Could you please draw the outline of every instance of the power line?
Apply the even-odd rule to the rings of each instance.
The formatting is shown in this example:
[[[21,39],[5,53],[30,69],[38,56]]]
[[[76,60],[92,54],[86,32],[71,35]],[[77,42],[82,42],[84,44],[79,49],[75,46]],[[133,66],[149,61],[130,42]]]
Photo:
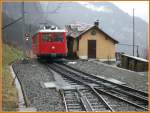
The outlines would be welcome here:
[[[3,30],[12,25],[23,19],[23,17],[21,17],[16,20],[8,24],[3,27],[2,26],[2,30]]]
[[[140,45],[136,45],[128,44],[123,44],[120,43],[116,45],[121,45],[132,46],[136,46],[136,47]]]
[[[130,44],[117,44],[119,45],[128,46],[132,46],[133,48],[136,47],[137,49],[137,57],[139,57],[139,45],[135,45],[134,43],[134,45]]]

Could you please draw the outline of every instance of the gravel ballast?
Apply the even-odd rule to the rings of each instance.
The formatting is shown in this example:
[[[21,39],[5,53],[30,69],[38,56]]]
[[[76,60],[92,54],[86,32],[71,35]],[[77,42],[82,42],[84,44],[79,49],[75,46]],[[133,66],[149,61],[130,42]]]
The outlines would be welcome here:
[[[23,61],[21,61],[17,62],[12,65],[14,70],[17,75],[17,77],[19,80],[22,87],[22,89],[24,93],[26,102],[28,106],[26,107],[31,107],[36,108],[37,111],[64,111],[64,107],[60,93],[54,88],[53,89],[47,88],[43,88],[40,83],[53,82],[55,81],[53,75],[53,73],[49,71],[47,67],[44,65],[39,63],[35,60],[29,60],[25,62]]]
[[[55,83],[59,82],[61,87],[62,85],[62,81],[61,81],[59,77],[56,76],[54,72],[48,69],[48,68],[49,67],[44,64],[40,63],[36,60],[34,59],[30,59],[32,60],[20,61],[16,61],[12,66],[14,70],[21,85],[25,99],[28,108],[34,108],[38,111],[65,111],[64,104],[62,98],[58,89],[54,88],[47,88],[43,87],[43,83]],[[105,77],[105,79],[110,78],[112,78],[120,81],[127,84],[129,86],[139,90],[146,91],[148,90],[147,87],[148,76],[145,74],[138,73],[122,69],[105,64],[97,61],[79,60],[75,60],[72,62],[70,62],[66,60],[66,64],[80,70],[88,73],[97,75],[103,77]]]
[[[74,63],[68,63],[66,64],[72,67],[88,73],[91,74],[93,74],[101,76],[107,78],[112,78],[120,81],[125,83],[129,86],[139,90],[147,92],[148,88],[148,76],[146,75],[142,75],[138,73],[134,72],[119,68],[105,64],[98,61],[79,60],[75,60]]]

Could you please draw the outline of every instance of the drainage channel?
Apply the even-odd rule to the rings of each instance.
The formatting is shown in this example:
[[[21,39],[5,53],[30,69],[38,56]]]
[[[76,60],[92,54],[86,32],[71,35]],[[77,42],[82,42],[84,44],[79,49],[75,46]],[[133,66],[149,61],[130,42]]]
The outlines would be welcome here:
[[[23,91],[23,89],[18,78],[17,77],[17,71],[16,73],[13,67],[13,65],[11,65],[10,68],[12,75],[13,79],[13,83],[11,84],[15,84],[18,94],[18,106],[17,110],[20,111],[37,111],[37,109],[33,107],[28,107],[29,105],[26,99],[25,94]]]

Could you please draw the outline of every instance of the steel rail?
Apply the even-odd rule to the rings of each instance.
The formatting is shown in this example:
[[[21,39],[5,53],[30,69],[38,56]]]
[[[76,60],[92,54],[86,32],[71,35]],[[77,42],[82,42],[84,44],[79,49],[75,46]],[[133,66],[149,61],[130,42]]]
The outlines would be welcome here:
[[[148,104],[148,100],[147,100],[144,98],[142,98],[136,95],[134,95],[125,91],[120,90],[120,91],[119,90],[109,86],[105,86],[110,89],[117,90],[118,92],[121,92],[122,94],[122,92],[127,95],[132,96],[130,97],[135,98],[139,100],[142,100],[142,102],[145,102],[144,105],[145,103]],[[92,80],[90,81],[94,81],[92,82],[97,83],[100,85],[102,84],[96,81]],[[133,103],[132,101],[127,100],[128,102]],[[78,75],[79,78],[81,75]],[[64,67],[63,69],[65,70]],[[138,104],[136,104],[137,105],[138,107]],[[60,67],[59,65],[58,67]],[[89,77],[88,79],[90,79]],[[145,108],[144,106],[143,108]],[[124,100],[125,100],[125,99],[124,98]],[[135,103],[134,102],[134,104],[135,104]],[[142,107],[143,106],[141,106],[141,107]],[[139,106],[140,106],[140,105],[139,105]]]
[[[108,95],[115,98],[125,102],[134,106],[145,110],[148,111],[148,109],[144,107],[134,103],[125,99],[119,97],[111,94],[107,92],[101,90],[97,88],[95,88],[97,91]]]
[[[106,106],[111,110],[109,111],[113,111],[114,112],[113,108],[108,104],[102,96],[102,95],[97,92],[93,87],[89,86],[92,90],[97,96],[97,97],[103,101]]]
[[[64,91],[65,90],[61,89],[59,90],[63,98],[63,100],[65,107],[65,111],[68,112],[68,109],[66,101],[64,94]]]
[[[54,66],[51,66],[49,65],[53,70],[61,74],[62,75],[69,77],[70,79],[74,81],[82,84],[88,87],[96,94],[98,98],[102,100],[106,107],[110,109],[110,111],[114,111],[109,105],[102,97],[102,95],[101,97],[98,93],[97,94],[95,90],[93,90],[93,88],[89,85],[83,81],[78,78],[76,78],[70,75],[71,74],[67,75],[69,74],[64,74],[61,69],[61,72],[56,69],[57,66],[55,64],[55,69]],[[59,68],[60,70],[60,67]]]
[[[107,94],[118,99],[123,101],[134,106],[145,110],[149,110],[146,108],[144,107],[127,100],[124,99],[113,95],[109,93],[107,93],[105,92],[105,94]],[[89,87],[90,88],[92,87],[83,81],[82,81],[82,79],[80,80],[79,78],[74,77],[70,75],[71,74],[71,72],[69,73],[69,75],[68,74],[67,75],[62,72],[59,71],[59,73],[60,73],[68,77],[74,81],[79,82],[79,83],[83,84]],[[104,93],[104,91],[102,91],[96,88],[95,89],[97,89],[98,91],[100,91]],[[55,65],[55,67],[57,67],[58,68],[59,67],[60,70],[60,66],[57,66]],[[63,69],[62,67],[61,69]],[[80,77],[79,75],[78,77]],[[53,68],[54,68],[54,65]],[[58,72],[58,70],[57,71]],[[62,70],[61,70],[62,71]]]
[[[119,88],[119,90],[113,87],[107,85],[107,86],[104,84],[103,83],[104,86],[110,89],[112,89],[125,94],[131,96],[133,98],[137,98],[135,99],[141,100],[147,103],[148,103],[148,101],[145,97],[144,99],[143,96],[141,97],[135,94],[132,94],[126,91],[120,90]],[[70,72],[71,73],[73,74],[71,75],[75,74],[83,78],[83,79],[87,79],[93,82],[94,83],[98,83],[96,84],[102,85],[102,83],[100,83],[96,80],[94,80],[89,77],[90,78],[84,77],[76,73]],[[65,71],[66,69],[65,70],[61,65],[61,67],[58,65],[57,64],[58,67],[63,68]],[[76,75],[75,77],[77,77]],[[69,70],[67,70],[67,71],[68,71]]]
[[[89,76],[88,77],[90,78],[84,77],[76,73],[72,72],[72,73],[77,75],[83,78],[83,79],[87,79],[91,81],[100,85],[102,85],[106,87],[117,91],[123,93],[132,97],[133,98],[137,98],[135,99],[141,100],[147,103],[148,103],[148,101],[146,97],[143,97],[143,95],[141,96],[142,95],[133,94],[130,92],[125,91],[127,90],[123,91],[125,90],[115,88],[111,86],[109,86],[99,82],[96,80],[90,79],[92,78],[90,77],[94,75]],[[61,68],[63,68],[64,70],[68,70],[67,71],[69,70],[65,69],[62,67],[62,64],[61,67],[59,65],[56,66],[59,66]],[[98,77],[95,78],[94,76],[94,79],[98,79]],[[75,69],[75,71],[76,71],[76,70]],[[85,74],[84,73],[84,75],[85,75]],[[109,80],[109,82],[110,82],[110,81]]]
[[[122,98],[132,102],[132,101],[138,105],[145,107],[149,106],[148,105],[148,101],[145,102],[140,100],[139,98],[139,100],[136,98],[131,98],[127,95],[120,93],[116,91],[113,90],[109,92],[114,94],[114,92],[116,96],[122,97]],[[108,90],[103,90],[106,91]]]
[[[91,74],[87,73],[82,71],[69,66],[63,63],[64,64],[60,63],[56,63],[58,64],[69,68],[73,70],[83,74],[89,77],[91,77],[99,80],[105,82],[113,84],[121,88],[123,88],[129,91],[129,90],[132,91],[133,91],[142,95],[148,97],[148,93],[138,90],[135,89],[131,87],[119,84],[112,82],[102,78],[100,78]]]
[[[82,102],[84,107],[86,110],[87,111],[94,111],[91,105],[90,104],[90,103],[84,95],[83,97],[83,95],[79,90],[77,87],[77,91],[80,97],[81,102]]]
[[[123,93],[127,95],[137,99],[140,100],[144,101],[144,102],[148,103],[148,102],[147,98],[146,98],[142,96],[142,97],[131,93],[123,90],[122,89],[118,89],[110,87],[110,89],[116,91],[120,93]],[[108,85],[108,87],[109,87],[109,86]]]
[[[75,108],[69,107],[70,106],[74,106],[74,104],[71,102],[70,104],[69,101],[72,101],[72,99],[76,99],[74,100],[75,102],[75,106],[76,105],[80,106],[80,110],[83,111],[87,111],[87,110],[84,105],[84,102],[82,101],[82,97],[77,96],[79,95],[76,88],[73,93],[71,90],[73,89],[68,89],[67,88],[67,92],[69,91],[69,93],[68,93],[66,93],[67,95],[65,96],[65,94],[64,92],[63,94],[63,97],[65,101],[65,106],[67,107],[65,107],[67,112],[71,112],[69,111]],[[68,98],[68,96],[66,96],[69,94],[69,95],[75,95],[73,97],[71,96]],[[61,89],[63,90],[61,91],[65,92],[66,90]],[[76,102],[77,102],[77,103],[76,104]],[[77,109],[78,109],[78,108],[77,107]]]

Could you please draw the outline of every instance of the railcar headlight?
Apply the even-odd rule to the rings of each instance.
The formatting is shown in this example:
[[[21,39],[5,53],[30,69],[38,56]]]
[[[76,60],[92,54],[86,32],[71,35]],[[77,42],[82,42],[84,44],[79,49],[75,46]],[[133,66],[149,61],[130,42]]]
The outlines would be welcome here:
[[[52,46],[52,49],[55,49],[55,46]]]

